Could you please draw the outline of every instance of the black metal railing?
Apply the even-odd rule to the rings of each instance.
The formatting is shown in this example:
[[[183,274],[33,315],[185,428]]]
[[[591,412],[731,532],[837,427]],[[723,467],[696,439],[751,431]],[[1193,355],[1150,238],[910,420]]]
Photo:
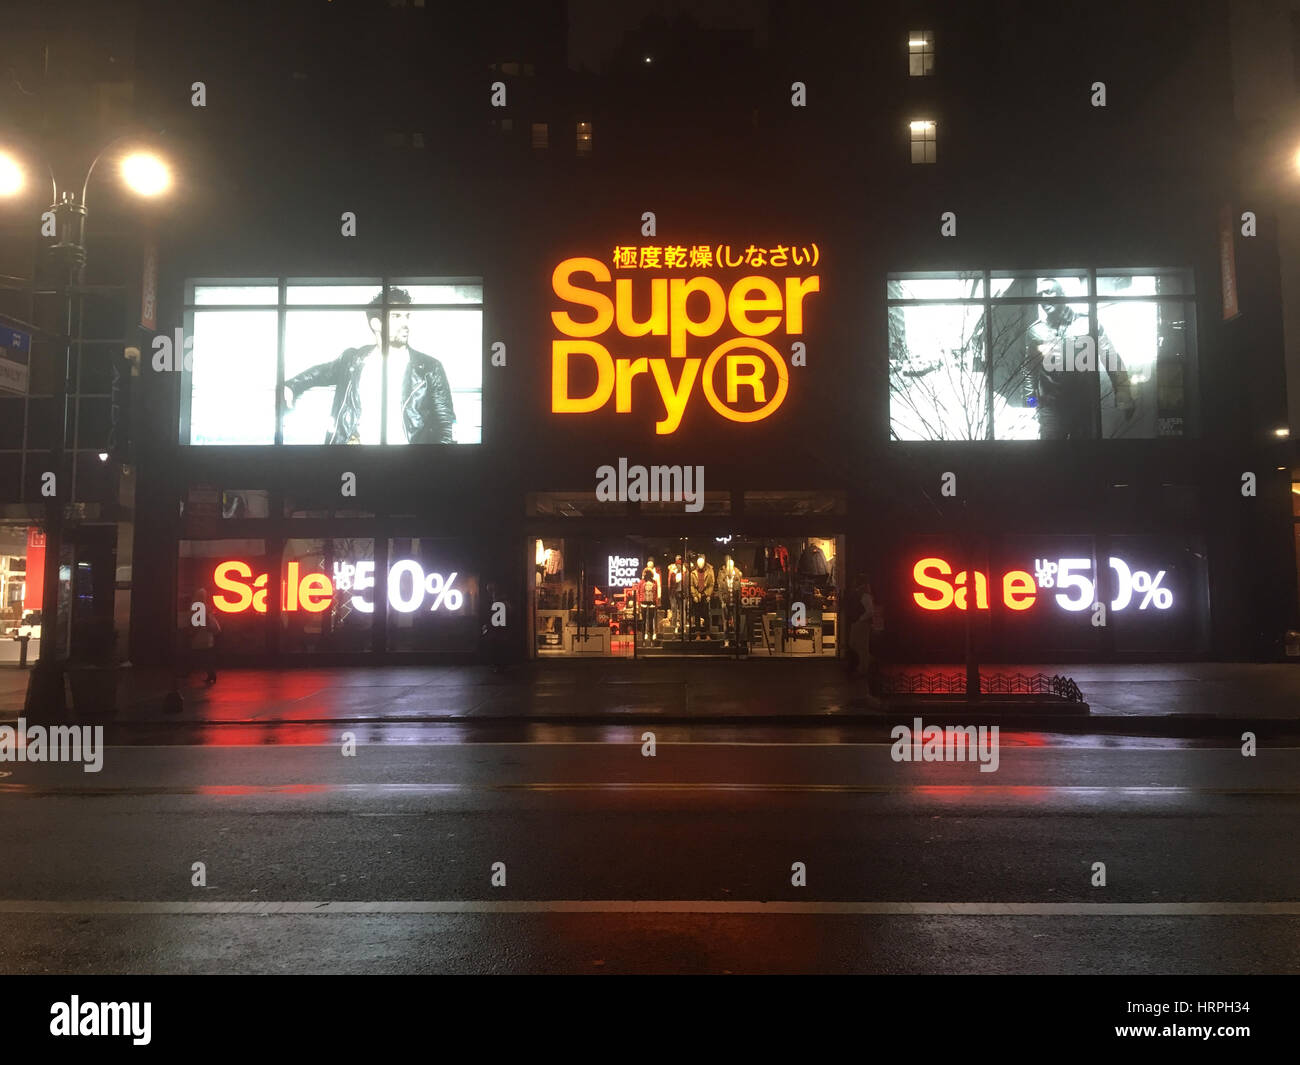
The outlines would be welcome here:
[[[980,694],[1053,695],[1070,702],[1084,702],[1084,696],[1073,678],[1057,675],[1013,673],[994,673],[980,675]],[[962,694],[967,690],[965,673],[937,673],[889,674],[881,678],[881,695]]]

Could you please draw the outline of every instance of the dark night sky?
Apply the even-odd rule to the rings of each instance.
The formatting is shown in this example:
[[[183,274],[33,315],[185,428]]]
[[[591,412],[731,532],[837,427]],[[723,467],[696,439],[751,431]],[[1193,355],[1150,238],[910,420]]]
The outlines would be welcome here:
[[[575,69],[587,68],[597,72],[608,59],[625,33],[635,28],[648,16],[656,15],[671,19],[686,12],[704,26],[717,29],[749,29],[755,32],[757,45],[761,48],[766,43],[767,3],[761,0],[633,0],[612,4],[607,0],[569,0],[570,21],[569,38],[570,65]]]

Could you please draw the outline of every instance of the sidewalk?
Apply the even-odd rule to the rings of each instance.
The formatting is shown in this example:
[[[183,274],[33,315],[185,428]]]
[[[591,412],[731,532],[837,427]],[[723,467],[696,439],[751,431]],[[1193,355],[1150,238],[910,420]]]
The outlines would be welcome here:
[[[1090,710],[1048,698],[1011,699],[988,696],[975,705],[961,699],[890,698],[885,706],[867,694],[864,681],[846,676],[839,662],[665,660],[649,661],[578,660],[525,663],[499,676],[480,666],[379,666],[375,667],[223,670],[215,687],[202,687],[196,674],[182,690],[186,707],[181,715],[165,717],[160,709],[171,678],[165,670],[122,670],[116,724],[172,722],[249,724],[395,721],[552,722],[627,719],[682,723],[832,723],[909,721],[914,713],[1001,721],[1009,727],[1172,734],[1237,733],[1249,722],[1300,732],[1300,664],[1195,663],[1144,665],[987,666],[983,673],[1063,674],[1077,681]],[[0,719],[15,718],[22,709],[27,672],[0,668]],[[960,665],[906,667],[908,672],[964,672]]]

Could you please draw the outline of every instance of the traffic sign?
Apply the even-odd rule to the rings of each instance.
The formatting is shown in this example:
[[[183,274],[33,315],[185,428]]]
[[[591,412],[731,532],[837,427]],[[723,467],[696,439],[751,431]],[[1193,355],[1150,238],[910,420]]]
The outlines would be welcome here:
[[[26,394],[28,387],[31,344],[31,335],[0,324],[0,390]]]

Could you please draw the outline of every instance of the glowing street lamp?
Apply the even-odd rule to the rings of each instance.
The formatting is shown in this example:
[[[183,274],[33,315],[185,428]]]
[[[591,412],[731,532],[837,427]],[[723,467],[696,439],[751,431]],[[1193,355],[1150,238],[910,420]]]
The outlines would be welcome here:
[[[137,194],[146,197],[152,197],[162,194],[170,188],[172,180],[170,170],[165,161],[156,155],[145,152],[133,152],[124,158],[121,165],[121,175],[127,187]]]
[[[61,479],[64,464],[69,406],[67,398],[71,390],[74,366],[72,333],[75,295],[82,281],[86,259],[85,234],[87,189],[99,163],[109,153],[134,137],[120,137],[104,146],[87,168],[79,197],[67,187],[61,191],[51,169],[50,173],[53,202],[50,209],[56,220],[56,243],[50,248],[64,268],[59,282],[64,301],[61,328],[65,344],[65,373],[54,395],[55,409],[61,413],[61,425],[50,456],[52,467]],[[61,551],[64,535],[66,498],[57,495],[47,501],[44,589],[42,607],[44,637],[39,660],[31,676],[25,708],[29,716],[62,713],[64,705],[64,679],[57,649]],[[165,193],[173,184],[169,166],[159,155],[138,149],[129,151],[120,161],[120,178],[135,195],[153,198]],[[14,195],[23,187],[23,169],[14,157],[0,151],[0,194]],[[101,462],[109,456],[100,453]]]
[[[0,151],[0,196],[10,197],[19,194],[25,186],[25,177],[22,166],[14,156],[6,152]]]

